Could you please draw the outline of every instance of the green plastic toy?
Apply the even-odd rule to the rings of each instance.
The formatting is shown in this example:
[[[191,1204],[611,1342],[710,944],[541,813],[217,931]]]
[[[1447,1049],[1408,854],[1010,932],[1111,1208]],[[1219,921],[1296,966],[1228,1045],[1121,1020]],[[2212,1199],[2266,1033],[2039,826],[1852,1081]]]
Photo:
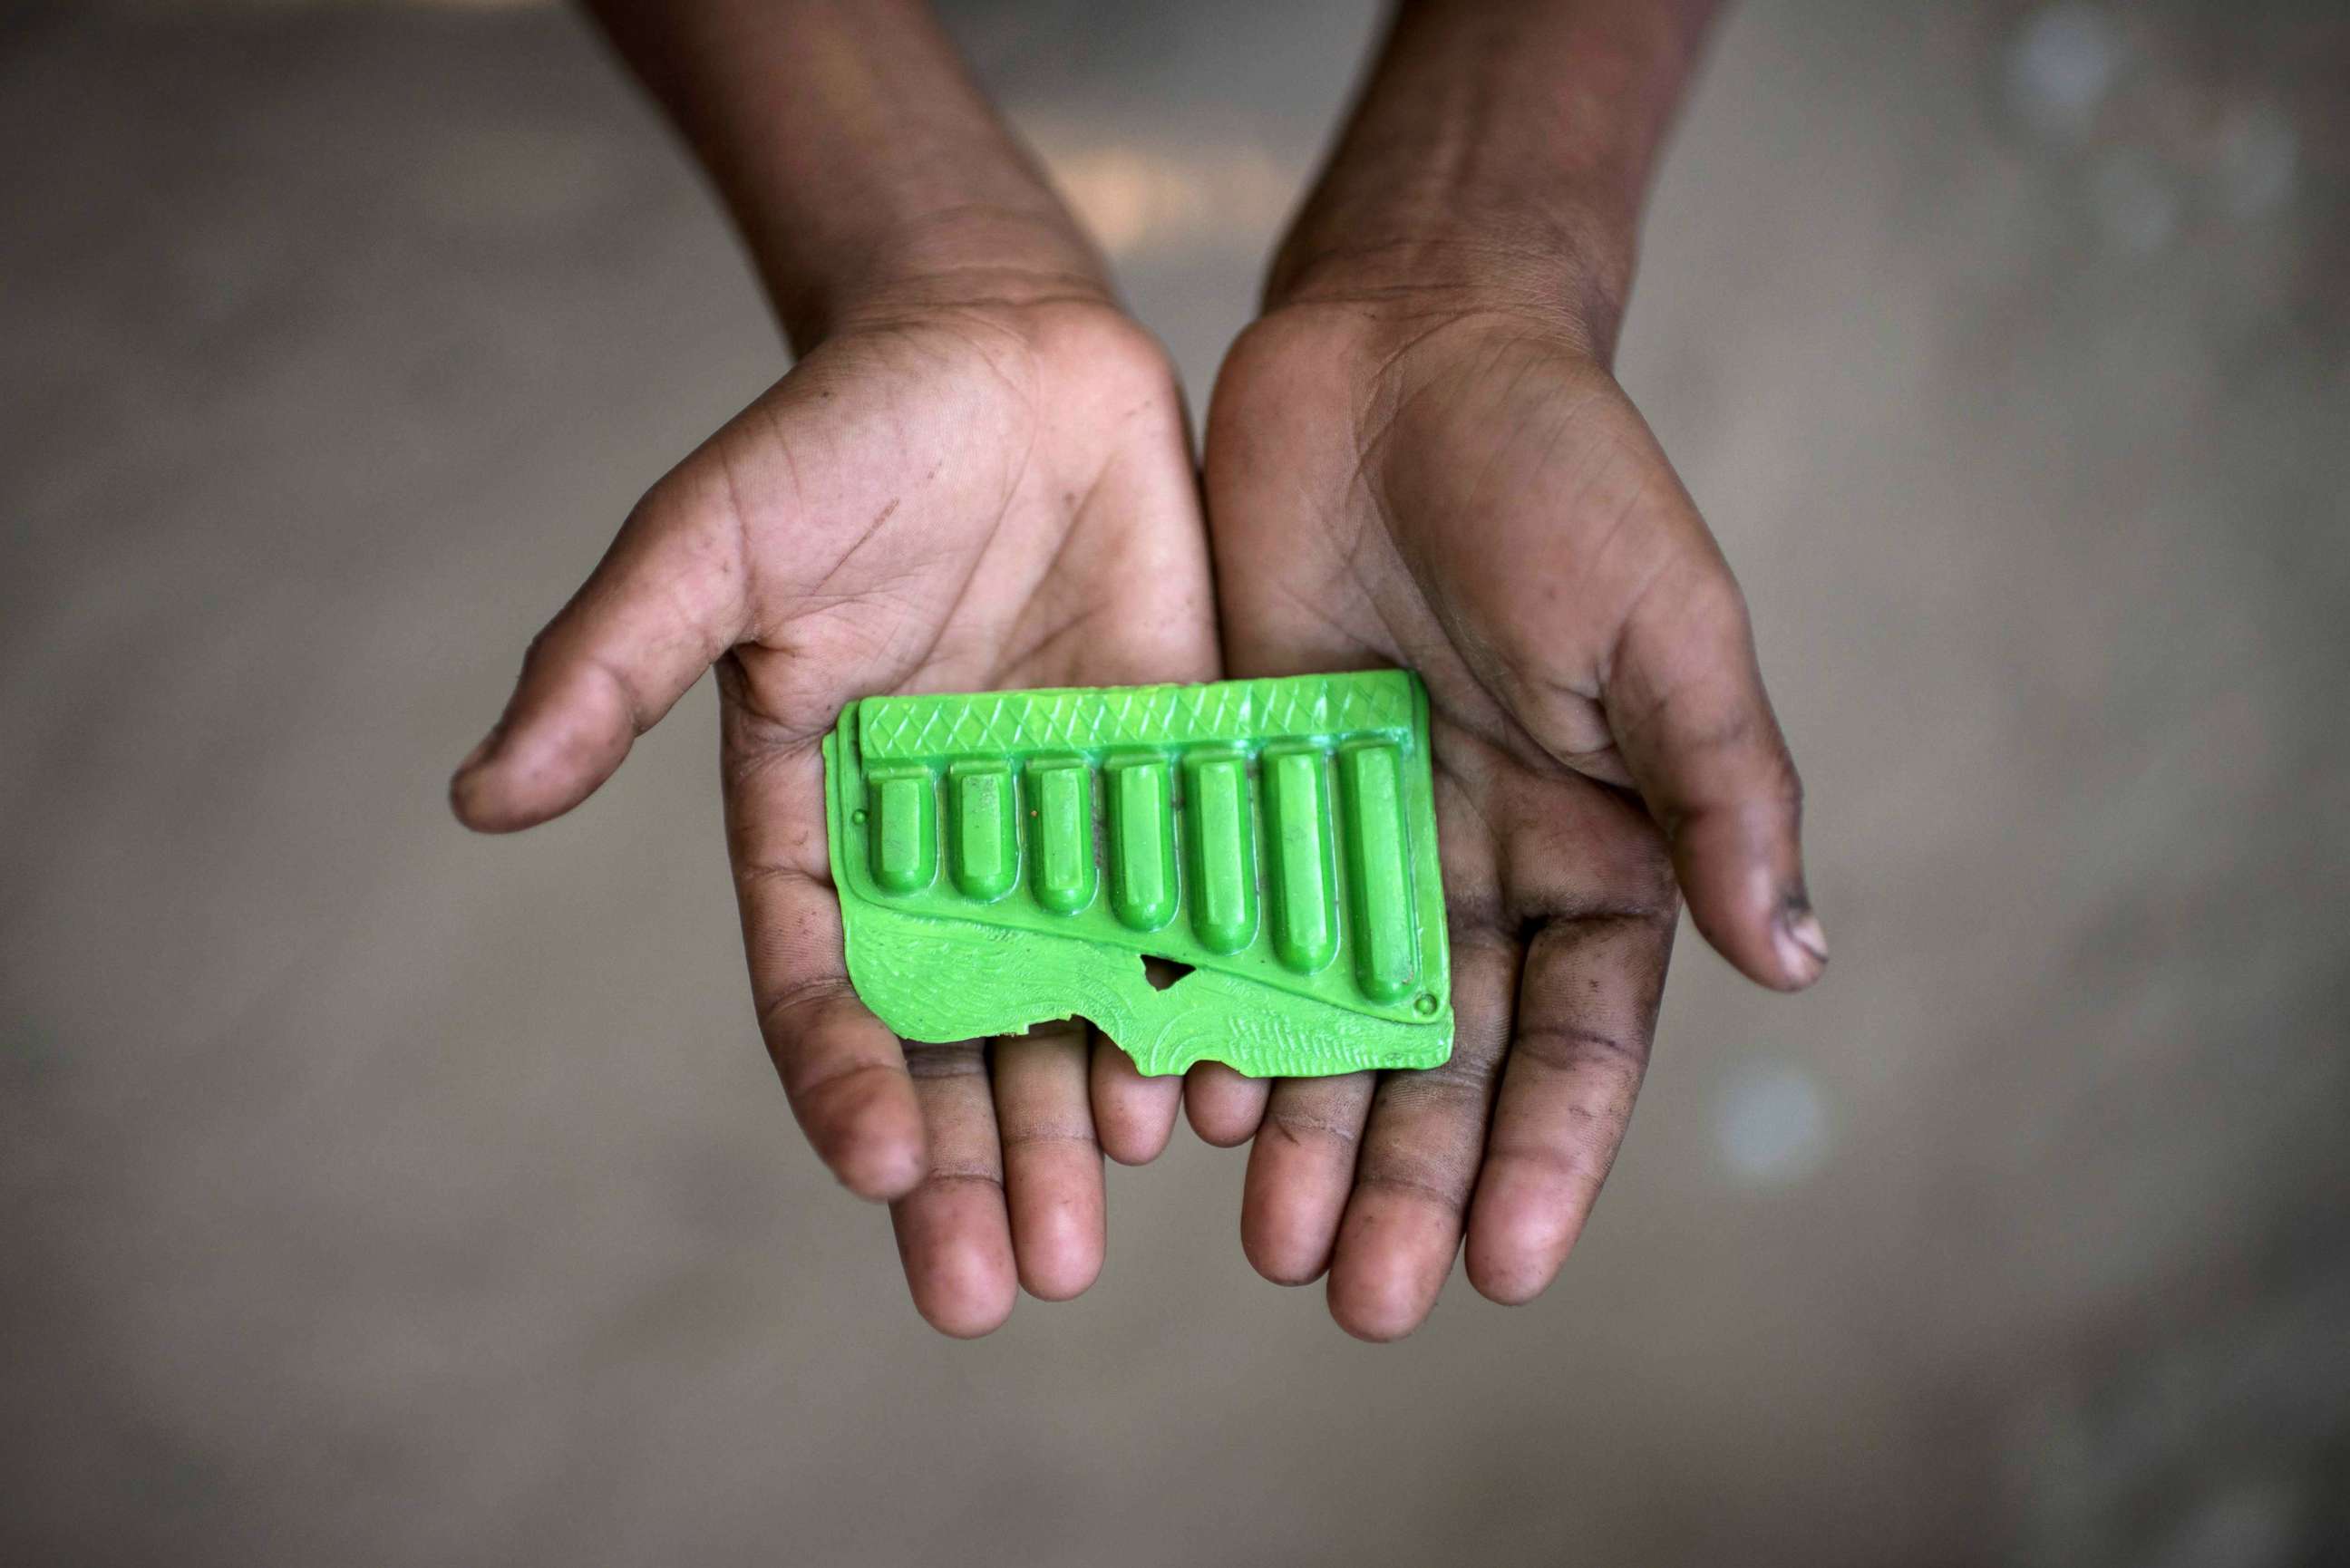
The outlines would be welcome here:
[[[854,988],[901,1038],[935,1043],[1022,1033],[1036,1023],[1084,1016],[1128,1053],[1145,1075],[1170,1074],[1209,1059],[1260,1077],[1436,1065],[1449,1058],[1453,1031],[1447,940],[1434,823],[1426,693],[1415,674],[1393,670],[1204,684],[866,699],[850,704],[825,744],[829,847]]]

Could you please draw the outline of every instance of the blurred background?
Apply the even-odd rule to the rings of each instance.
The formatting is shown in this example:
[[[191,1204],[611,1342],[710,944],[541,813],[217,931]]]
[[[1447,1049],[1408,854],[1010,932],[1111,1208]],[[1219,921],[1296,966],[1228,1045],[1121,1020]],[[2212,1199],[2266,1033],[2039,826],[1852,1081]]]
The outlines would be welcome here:
[[[1634,1136],[1565,1277],[1535,1306],[1497,1309],[1455,1279],[1428,1327],[1385,1350],[1347,1340],[1319,1298],[1257,1280],[1236,1245],[1241,1161],[1180,1135],[1159,1167],[1112,1173],[1111,1261],[1094,1292],[966,1345],[934,1336],[907,1305],[885,1217],[837,1190],[798,1137],[754,1032],[718,826],[712,702],[697,693],[576,816],[513,841],[470,838],[445,814],[443,777],[499,706],[521,651],[650,481],[784,369],[785,357],[712,201],[579,21],[555,5],[16,5],[0,22],[0,1559],[11,1563],[1606,1563],[2302,1564],[2350,1556],[2350,24],[2341,5],[1756,2],[1729,21],[1661,181],[1620,368],[1738,566],[1810,795],[1814,877],[1837,960],[1815,993],[1765,997],[1685,937]],[[1378,21],[1373,5],[960,0],[951,25],[1115,256],[1201,400]]]

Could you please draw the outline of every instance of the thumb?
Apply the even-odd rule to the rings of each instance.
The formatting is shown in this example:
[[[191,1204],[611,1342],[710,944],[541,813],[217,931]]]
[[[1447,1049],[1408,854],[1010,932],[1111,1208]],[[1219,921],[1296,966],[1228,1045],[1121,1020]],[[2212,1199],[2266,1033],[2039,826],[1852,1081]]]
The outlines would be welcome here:
[[[1608,668],[1603,697],[1617,745],[1648,806],[1667,835],[1677,873],[1697,927],[1715,949],[1751,979],[1779,990],[1800,990],[1818,980],[1827,960],[1826,938],[1806,894],[1800,845],[1801,784],[1763,687],[1744,601],[1725,564],[1712,551],[1652,583],[1626,622]]]
[[[575,807],[618,769],[636,738],[653,726],[715,659],[743,637],[748,617],[739,531],[726,507],[662,484],[640,502],[588,580],[532,643],[504,714],[452,777],[452,810],[468,826],[483,832],[508,832],[537,825]]]

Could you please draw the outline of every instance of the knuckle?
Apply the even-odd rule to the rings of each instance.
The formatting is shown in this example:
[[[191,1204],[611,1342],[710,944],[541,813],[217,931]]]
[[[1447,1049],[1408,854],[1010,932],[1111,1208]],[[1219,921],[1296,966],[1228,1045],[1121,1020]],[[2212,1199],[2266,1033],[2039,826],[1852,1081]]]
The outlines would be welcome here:
[[[1473,1173],[1455,1170],[1435,1161],[1392,1158],[1367,1164],[1357,1177],[1358,1189],[1386,1192],[1430,1204],[1456,1220],[1465,1212]]]
[[[920,1186],[929,1190],[962,1184],[975,1184],[1002,1190],[1003,1187],[1003,1176],[997,1168],[976,1161],[955,1160],[932,1163]]]
[[[1712,628],[1718,635],[1743,638],[1751,629],[1751,616],[1743,594],[1726,564],[1717,558],[1695,575],[1688,588],[1683,612],[1700,625]]]
[[[787,1077],[787,1093],[814,1124],[828,1130],[829,1144],[843,1151],[863,1143],[864,1127],[859,1112],[875,1101],[899,1072],[891,1064],[872,1061],[819,1064]]]
[[[1671,826],[1666,825],[1661,831],[1648,836],[1628,857],[1622,892],[1608,913],[1611,917],[1633,920],[1669,939],[1678,920],[1683,894],[1671,853]]]
[[[780,1047],[792,1031],[792,1026],[806,1016],[818,1013],[851,992],[846,974],[827,973],[796,977],[754,997],[754,1012],[763,1033],[771,1044]]]
[[[1565,1206],[1586,1211],[1595,1203],[1610,1172],[1625,1130],[1621,1124],[1601,1124],[1596,1116],[1579,1125],[1577,1137],[1563,1141],[1528,1142],[1502,1146],[1495,1150],[1495,1160],[1515,1166],[1545,1184],[1558,1189]]]
[[[1499,1053],[1456,1048],[1450,1058],[1438,1065],[1421,1070],[1412,1082],[1415,1096],[1482,1104],[1489,1098],[1501,1065]]]
[[[986,1075],[987,1072],[983,1045],[976,1041],[939,1044],[909,1041],[902,1044],[904,1064],[909,1075],[918,1081],[931,1081]]]
[[[1265,1123],[1268,1132],[1279,1134],[1289,1145],[1303,1145],[1312,1141],[1336,1145],[1349,1150],[1359,1142],[1360,1127],[1357,1121],[1331,1114],[1294,1106],[1275,1106],[1268,1111]]]
[[[1040,1147],[1074,1147],[1089,1154],[1097,1147],[1097,1138],[1090,1121],[1038,1117],[1035,1119],[1015,1116],[1003,1119],[1000,1127],[1000,1144],[1004,1152]]]
[[[1649,1061],[1651,1042],[1645,1033],[1610,1032],[1562,1023],[1523,1024],[1513,1044],[1513,1054],[1533,1065],[1555,1073],[1586,1078],[1627,1077],[1636,1087]]]

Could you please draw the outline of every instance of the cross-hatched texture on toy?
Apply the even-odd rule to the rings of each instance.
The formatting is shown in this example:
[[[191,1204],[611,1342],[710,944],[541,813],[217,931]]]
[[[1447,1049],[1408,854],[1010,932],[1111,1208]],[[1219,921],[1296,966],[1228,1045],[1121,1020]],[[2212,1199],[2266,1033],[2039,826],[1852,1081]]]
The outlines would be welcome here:
[[[850,704],[825,744],[830,857],[841,903],[850,977],[861,999],[902,1038],[939,1042],[1022,1032],[1037,1022],[1087,1017],[1153,1075],[1214,1059],[1257,1076],[1435,1065],[1449,1056],[1452,1032],[1447,943],[1434,821],[1425,692],[1413,673],[1389,670],[1189,685],[874,698]],[[1146,957],[1190,971],[1169,986],[1153,981]]]

